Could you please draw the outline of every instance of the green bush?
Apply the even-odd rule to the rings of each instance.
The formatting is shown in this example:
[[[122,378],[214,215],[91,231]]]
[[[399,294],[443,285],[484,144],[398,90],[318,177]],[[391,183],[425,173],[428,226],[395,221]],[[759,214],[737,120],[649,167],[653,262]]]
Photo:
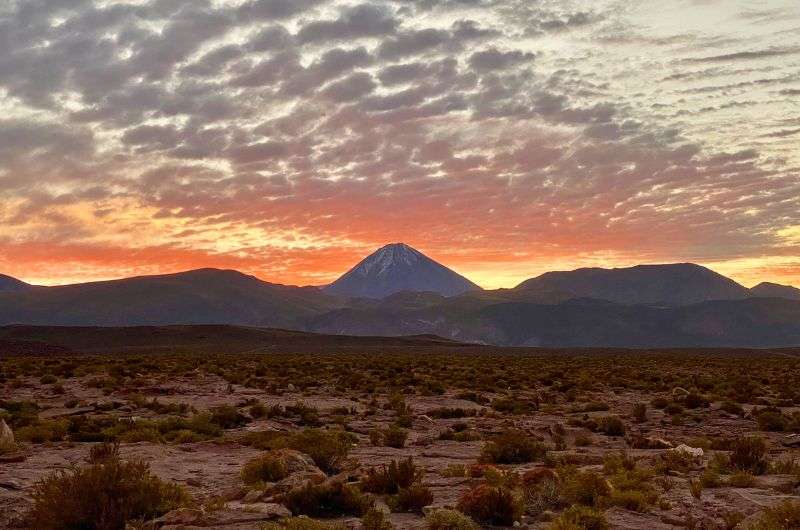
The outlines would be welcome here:
[[[343,431],[329,431],[318,429],[308,429],[291,435],[288,440],[288,447],[304,453],[310,456],[318,467],[327,473],[337,472],[342,462],[346,457],[355,440],[354,436]]]
[[[472,519],[458,511],[447,509],[437,509],[428,514],[425,519],[427,530],[479,530],[479,527]]]
[[[543,459],[547,452],[547,448],[540,442],[533,438],[523,431],[517,430],[510,430],[502,433],[483,446],[480,461],[486,463],[509,464],[525,463]]]
[[[403,448],[408,436],[408,431],[395,425],[392,425],[383,432],[383,444],[388,447],[397,448]]]
[[[30,526],[38,530],[63,530],[67,529],[106,530],[124,529],[127,521],[138,519],[153,519],[187,502],[187,496],[179,486],[165,482],[151,474],[148,465],[142,462],[122,462],[112,450],[101,462],[67,472],[59,471],[48,476],[35,485],[32,496],[34,504],[29,514]]]
[[[370,508],[361,519],[362,530],[393,530],[394,526],[387,520],[383,511],[375,508]]]
[[[362,486],[364,490],[371,493],[384,494],[396,494],[400,489],[409,487],[413,484],[420,482],[424,474],[423,470],[419,469],[413,462],[413,460],[410,456],[408,459],[401,462],[393,461],[388,466],[384,466],[379,469],[373,468],[369,469],[366,476],[362,478]]]
[[[336,523],[329,523],[317,521],[304,517],[291,517],[275,523],[267,523],[261,526],[259,530],[347,530],[346,526]]]
[[[268,453],[248,461],[243,468],[241,472],[241,478],[245,484],[256,484],[262,482],[273,482],[281,480],[288,476],[288,467],[286,461],[278,455],[272,453]]]
[[[580,471],[573,468],[566,468],[559,473],[562,478],[562,489],[564,497],[572,504],[581,504],[587,506],[597,506],[602,498],[607,497],[611,491],[610,483],[601,475],[593,471]]]
[[[572,506],[564,512],[550,524],[549,530],[606,530],[610,527],[603,513],[596,509],[584,506]]]
[[[288,448],[302,452],[310,456],[317,466],[329,474],[337,472],[341,463],[345,459],[356,439],[352,434],[338,430],[326,430],[313,428],[294,433],[288,433],[276,431],[262,431],[248,433],[242,441],[246,444],[264,450]]]
[[[800,527],[800,502],[792,500],[787,500],[779,504],[765,509],[756,521],[751,525],[749,530],[795,530]]]
[[[604,416],[598,422],[598,429],[609,436],[623,436],[625,433],[625,426],[622,420],[616,416]]]
[[[210,421],[218,425],[224,429],[230,429],[242,426],[248,423],[250,419],[238,411],[235,407],[226,405],[210,408]]]
[[[308,482],[303,486],[294,489],[282,496],[281,501],[294,515],[306,515],[312,517],[331,518],[343,516],[362,516],[373,506],[374,502],[371,498],[363,494],[355,486],[346,484],[340,481],[330,481],[319,484]]]
[[[432,503],[434,499],[433,495],[429,488],[421,484],[413,484],[406,488],[401,488],[396,496],[390,499],[390,505],[394,511],[403,512],[407,512],[422,513],[422,509]]]
[[[733,467],[739,470],[748,471],[756,475],[762,474],[768,469],[767,448],[765,441],[759,437],[744,437],[734,441],[730,458],[730,462]]]

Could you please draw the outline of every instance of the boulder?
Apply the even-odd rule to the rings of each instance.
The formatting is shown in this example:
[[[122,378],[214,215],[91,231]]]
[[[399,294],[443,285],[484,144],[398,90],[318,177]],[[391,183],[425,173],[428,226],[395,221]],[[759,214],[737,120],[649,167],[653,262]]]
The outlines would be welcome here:
[[[196,524],[202,520],[202,512],[196,509],[180,508],[171,511],[154,521],[156,524],[163,525],[179,525]]]
[[[684,444],[681,444],[674,448],[669,450],[672,452],[679,453],[683,455],[689,456],[696,460],[702,459],[704,455],[704,452],[702,448],[694,448]]]
[[[14,435],[10,427],[6,423],[4,419],[0,419],[0,450],[5,449],[12,449],[16,447]]]
[[[639,436],[632,438],[629,442],[630,446],[635,449],[673,449],[673,444],[663,438],[655,437],[644,437]]]

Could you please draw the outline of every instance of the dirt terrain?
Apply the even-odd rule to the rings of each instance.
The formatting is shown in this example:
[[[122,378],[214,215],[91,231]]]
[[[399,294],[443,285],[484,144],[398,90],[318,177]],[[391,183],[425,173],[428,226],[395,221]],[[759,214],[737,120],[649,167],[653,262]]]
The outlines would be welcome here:
[[[127,524],[131,528],[292,528],[301,514],[324,523],[312,528],[390,528],[463,528],[513,525],[528,528],[707,528],[793,528],[800,513],[800,395],[800,360],[789,354],[760,355],[690,352],[669,354],[632,352],[508,354],[501,351],[460,354],[449,345],[439,354],[434,343],[426,354],[317,354],[91,355],[3,356],[0,360],[0,415],[14,433],[14,441],[0,448],[0,528],[49,527],[31,520],[35,494],[52,473],[102,465],[90,460],[90,449],[104,442],[118,442],[121,461],[144,461],[156,477],[181,486],[186,496],[180,503]],[[331,488],[346,488],[348,501],[329,493]],[[388,478],[394,462],[409,467]]]

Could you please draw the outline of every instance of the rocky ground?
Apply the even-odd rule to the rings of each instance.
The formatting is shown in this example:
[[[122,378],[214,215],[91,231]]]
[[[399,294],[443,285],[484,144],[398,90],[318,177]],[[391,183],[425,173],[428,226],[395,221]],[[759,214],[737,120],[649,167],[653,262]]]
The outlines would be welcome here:
[[[38,482],[55,473],[88,466],[89,450],[103,440],[118,441],[121,460],[146,462],[157,477],[183,486],[189,499],[185,506],[139,524],[138,528],[260,528],[269,521],[279,524],[293,514],[286,495],[307,483],[341,482],[363,493],[395,528],[435,528],[429,515],[440,509],[461,509],[484,527],[503,524],[463,500],[482,487],[510,493],[511,525],[532,528],[604,528],[584,517],[564,526],[570,506],[584,505],[611,528],[646,529],[691,528],[784,528],[764,525],[773,508],[800,501],[800,427],[797,360],[784,358],[656,357],[641,359],[624,354],[595,357],[448,356],[365,358],[358,356],[221,356],[208,359],[114,357],[21,359],[7,358],[0,362],[0,416],[15,436],[0,443],[0,528],[26,528]],[[432,498],[410,507],[397,507],[397,494],[378,491],[363,478],[371,471],[410,458]],[[330,438],[301,445],[292,435],[308,431],[349,435],[345,446],[324,462],[315,454]],[[244,481],[243,469],[249,461],[269,454],[285,468],[275,480]],[[325,519],[361,529],[361,514],[350,510]],[[736,444],[741,439],[756,440],[748,451]]]

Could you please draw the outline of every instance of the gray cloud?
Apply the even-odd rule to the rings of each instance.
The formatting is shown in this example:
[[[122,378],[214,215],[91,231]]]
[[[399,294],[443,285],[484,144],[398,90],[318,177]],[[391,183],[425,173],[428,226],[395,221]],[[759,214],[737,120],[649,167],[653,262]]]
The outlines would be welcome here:
[[[364,37],[384,36],[394,33],[399,23],[388,9],[371,4],[363,4],[345,10],[337,19],[311,22],[300,29],[297,35],[298,40],[302,43],[343,40]]]

